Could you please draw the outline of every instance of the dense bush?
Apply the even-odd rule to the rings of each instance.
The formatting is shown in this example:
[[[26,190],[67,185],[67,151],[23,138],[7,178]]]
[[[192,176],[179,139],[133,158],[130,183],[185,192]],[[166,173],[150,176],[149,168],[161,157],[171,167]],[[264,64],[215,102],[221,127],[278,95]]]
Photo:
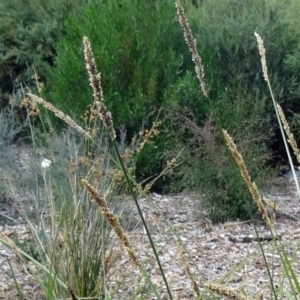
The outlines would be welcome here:
[[[253,1],[244,0],[240,1],[232,0],[221,1],[212,0],[208,1],[201,1],[197,7],[190,6],[187,12],[190,22],[197,22],[198,26],[193,31],[199,43],[211,48],[218,59],[219,77],[215,79],[221,81],[230,93],[235,94],[235,82],[241,82],[245,88],[253,91],[255,96],[258,90],[263,95],[268,93],[261,71],[260,59],[254,35],[254,31],[258,32],[264,40],[266,51],[269,74],[277,100],[284,108],[292,110],[295,114],[299,113],[299,99],[300,95],[299,82],[299,41],[298,16],[297,12],[300,8],[300,2],[295,0],[288,3],[275,0]],[[265,117],[272,119],[272,125],[277,126],[271,104],[269,100],[266,110]],[[221,91],[211,84],[214,96]],[[210,76],[211,69],[207,64],[205,68],[207,76]],[[300,138],[299,131],[296,139]],[[279,144],[282,144],[280,139]]]
[[[80,21],[75,17],[69,19],[66,23],[67,35],[61,40],[57,49],[58,55],[58,66],[51,72],[45,94],[46,98],[66,111],[74,113],[80,116],[92,101],[90,87],[85,84],[87,79],[85,67],[82,63],[82,39],[84,35],[88,36],[91,42],[98,67],[102,75],[102,82],[106,103],[114,118],[115,126],[125,125],[129,133],[138,132],[143,123],[149,124],[149,114],[162,105],[167,105],[168,101],[175,100],[165,96],[166,90],[171,88],[177,82],[178,78],[185,76],[186,67],[191,65],[183,39],[181,29],[176,18],[176,13],[173,1],[140,1],[132,0],[124,2],[113,0],[108,2],[102,2],[86,8],[84,17]],[[195,96],[195,92],[190,99],[191,102]],[[201,94],[198,92],[197,97]]]
[[[169,122],[175,130],[170,138],[174,141],[174,148],[167,153],[169,157],[174,155],[184,148],[179,160],[180,164],[174,173],[169,188],[173,190],[191,189],[201,193],[201,200],[196,205],[196,214],[202,214],[204,206],[214,222],[240,219],[249,219],[256,209],[249,192],[241,176],[240,172],[227,147],[222,132],[222,128],[226,129],[233,138],[249,169],[250,175],[261,188],[265,179],[271,177],[275,172],[268,167],[271,157],[267,147],[272,136],[269,120],[263,118],[267,99],[258,97],[254,98],[241,88],[236,87],[236,96],[232,97],[225,92],[212,104],[212,110],[206,121],[201,123],[197,122],[195,115],[191,110],[180,107],[174,107],[167,116]]]
[[[168,106],[170,102],[185,102],[194,103],[202,97],[196,81],[190,80],[194,75],[185,71],[192,68],[192,63],[189,57],[177,18],[174,1],[140,1],[132,0],[120,3],[116,0],[105,2],[100,2],[86,8],[83,18],[71,17],[66,23],[66,29],[67,35],[61,40],[57,49],[58,56],[57,67],[50,70],[44,97],[69,114],[80,116],[92,102],[91,88],[86,85],[87,77],[85,67],[83,63],[82,38],[85,34],[90,39],[98,67],[101,74],[105,101],[114,118],[114,124],[117,129],[121,125],[125,125],[129,139],[135,134],[139,132],[142,126],[148,129],[157,115],[157,110],[162,106]],[[165,134],[161,132],[162,136],[155,139],[155,144],[146,147],[137,164],[137,178],[144,178],[158,172],[163,166],[162,155],[165,148],[170,146]],[[198,109],[203,113],[205,107]]]
[[[278,145],[282,144],[281,140],[277,141],[271,133],[271,126],[276,127],[276,118],[261,70],[261,63],[254,32],[259,32],[264,38],[267,54],[269,76],[278,101],[298,113],[299,90],[294,86],[299,80],[297,68],[292,66],[297,61],[298,37],[295,12],[300,4],[294,0],[289,7],[278,1],[237,1],[231,0],[219,2],[213,0],[200,2],[196,7],[187,5],[187,14],[191,24],[198,23],[198,27],[192,29],[198,41],[198,49],[203,61],[207,85],[210,90],[208,100],[200,99],[195,103],[186,100],[184,104],[188,109],[179,108],[168,117],[175,133],[171,138],[178,143],[175,153],[185,144],[186,148],[182,155],[182,163],[173,178],[178,180],[172,186],[177,190],[186,187],[200,189],[204,194],[211,218],[215,221],[221,221],[238,218],[249,218],[253,208],[249,194],[245,185],[239,177],[239,171],[225,147],[221,129],[226,129],[233,138],[244,157],[254,181],[259,182],[271,174],[269,166],[272,155],[269,150],[272,143]],[[211,111],[211,119],[204,122],[203,111]],[[295,113],[292,124],[299,124],[299,116]],[[208,109],[198,112],[197,107],[207,105]],[[207,62],[208,53],[212,54]],[[292,77],[292,82],[285,80]]]
[[[87,1],[81,0],[72,1],[70,0],[52,0],[48,1],[42,0],[2,0],[0,3],[0,108],[5,107],[13,94],[17,94],[20,90],[22,84],[32,88],[36,86],[34,75],[34,68],[39,75],[41,81],[45,80],[44,74],[46,66],[54,64],[56,55],[55,46],[59,38],[64,32],[64,19],[72,12],[79,15],[82,10],[83,4]]]

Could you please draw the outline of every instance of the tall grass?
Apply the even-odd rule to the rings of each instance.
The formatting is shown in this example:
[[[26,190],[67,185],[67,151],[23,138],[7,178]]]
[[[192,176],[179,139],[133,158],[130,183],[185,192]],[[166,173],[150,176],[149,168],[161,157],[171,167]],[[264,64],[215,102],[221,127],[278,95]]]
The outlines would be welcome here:
[[[83,37],[84,55],[94,98],[94,102],[85,117],[87,128],[81,126],[71,118],[38,96],[28,93],[31,102],[44,106],[71,127],[60,144],[55,145],[53,137],[59,137],[55,134],[46,134],[43,141],[48,159],[39,169],[38,161],[34,161],[36,168],[36,192],[33,198],[36,209],[34,218],[30,217],[20,201],[23,214],[31,233],[31,239],[22,244],[17,243],[0,232],[0,241],[12,249],[29,269],[44,293],[45,299],[116,299],[115,291],[109,288],[111,277],[110,264],[118,254],[114,252],[118,243],[122,246],[132,263],[132,267],[140,273],[150,288],[150,293],[135,294],[135,299],[149,299],[153,297],[164,299],[160,290],[154,283],[149,275],[144,262],[139,257],[126,231],[126,220],[121,220],[124,210],[128,204],[124,199],[128,194],[132,197],[156,260],[168,299],[174,299],[165,271],[138,200],[138,193],[147,197],[145,190],[134,179],[134,153],[138,154],[140,150],[156,129],[156,124],[133,149],[123,149],[117,139],[111,113],[107,110],[101,85],[101,76],[97,69],[91,46],[88,37]],[[273,238],[274,248],[278,253],[285,270],[283,276],[289,280],[291,293],[289,299],[297,299],[300,289],[300,285],[284,245],[277,234],[275,220],[267,213],[266,206],[277,207],[275,203],[261,196],[259,189],[252,180],[244,161],[229,133],[224,128],[223,133],[229,149],[261,215]],[[240,292],[222,284],[206,282],[199,285],[196,276],[201,277],[201,270],[198,275],[193,274],[184,254],[190,254],[173,227],[166,221],[178,242],[178,248],[184,268],[191,282],[195,295],[194,299],[215,299],[215,294],[232,299],[254,299],[242,290]],[[259,49],[262,59],[263,75],[268,85],[289,157],[299,195],[299,188],[286,142],[292,145],[294,153],[299,157],[299,151],[282,110],[276,103],[268,76],[265,51],[261,37],[256,33]],[[190,28],[181,5],[177,2],[176,7],[186,42],[191,52],[200,86],[205,96],[210,97],[205,82],[203,66]],[[283,298],[276,290],[271,271],[255,225],[254,216],[252,220],[269,276],[272,298],[277,299]],[[35,128],[31,127],[36,159],[38,158],[39,141],[35,139]],[[164,172],[168,171],[177,164],[173,159]],[[252,293],[258,295],[256,299],[263,299],[258,290]]]

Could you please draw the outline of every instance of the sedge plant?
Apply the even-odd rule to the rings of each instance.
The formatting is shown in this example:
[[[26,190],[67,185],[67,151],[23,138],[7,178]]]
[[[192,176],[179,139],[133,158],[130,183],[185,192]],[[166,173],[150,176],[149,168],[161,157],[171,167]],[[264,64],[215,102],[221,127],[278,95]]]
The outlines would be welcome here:
[[[172,299],[172,295],[168,284],[153,241],[151,235],[144,217],[138,202],[136,194],[133,188],[133,180],[123,162],[116,140],[116,135],[111,114],[105,106],[103,93],[101,85],[101,76],[97,69],[90,43],[87,37],[83,37],[84,51],[84,55],[86,63],[86,67],[89,75],[91,85],[93,89],[94,103],[92,107],[101,119],[110,139],[116,154],[116,161],[110,154],[109,156],[113,162],[120,167],[127,183],[127,187],[133,198],[144,227],[148,237],[155,256],[155,258],[158,264],[170,299]],[[99,195],[96,188],[88,182],[89,177],[82,179],[82,184],[92,199],[100,208],[101,214],[118,236],[129,256],[135,265],[139,268],[159,300],[160,297],[153,285],[147,273],[138,259],[130,242],[124,233],[119,221],[118,216],[112,212],[110,210],[107,206],[105,197]],[[41,105],[53,112],[56,116],[64,121],[70,126],[85,137],[93,142],[95,142],[94,138],[91,133],[86,131],[80,126],[70,117],[57,109],[52,105],[32,93],[28,93],[28,95],[32,101]],[[72,290],[73,297],[76,297],[76,291]],[[148,135],[153,133],[150,131]],[[142,143],[140,147],[144,147]],[[70,294],[70,289],[68,291]]]

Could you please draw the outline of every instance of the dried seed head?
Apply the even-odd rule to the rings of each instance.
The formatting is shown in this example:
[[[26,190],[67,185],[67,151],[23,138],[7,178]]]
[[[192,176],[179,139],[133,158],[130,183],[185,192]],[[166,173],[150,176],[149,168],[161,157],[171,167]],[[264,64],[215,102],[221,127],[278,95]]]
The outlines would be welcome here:
[[[107,207],[105,199],[99,196],[97,192],[93,186],[89,184],[86,180],[82,180],[82,182],[85,188],[90,195],[93,201],[99,206],[101,210],[101,214],[105,217],[108,222],[112,227],[115,232],[122,243],[125,249],[133,262],[136,266],[141,267],[141,265],[136,255],[131,246],[127,237],[123,232],[121,225],[120,225],[118,217],[111,212]]]
[[[161,125],[161,121],[156,121],[158,120],[154,121],[150,130],[150,131],[146,129],[145,132],[139,132],[139,135],[144,138],[143,139],[141,143],[139,145],[137,151],[137,153],[141,152],[141,151],[144,147],[149,141],[151,139],[158,135],[159,133],[158,127]]]
[[[284,129],[286,133],[288,138],[287,140],[291,146],[299,164],[300,164],[300,152],[293,134],[290,129],[290,127],[287,121],[284,113],[280,105],[277,102],[276,106]]]
[[[69,116],[65,114],[50,103],[47,102],[43,99],[33,94],[29,93],[28,94],[28,95],[31,99],[34,102],[40,104],[46,108],[47,109],[53,112],[57,117],[61,119],[66,123],[77,130],[79,132],[89,138],[91,138],[90,134],[88,133],[82,128]]]
[[[34,102],[30,101],[26,96],[21,102],[19,106],[21,108],[26,108],[29,116],[38,116],[40,115],[40,111],[38,107],[36,102]]]
[[[194,61],[195,65],[195,71],[197,76],[203,93],[205,97],[208,97],[208,94],[204,80],[204,69],[203,67],[201,58],[197,52],[196,39],[194,39],[193,35],[183,9],[178,0],[175,5],[177,9],[177,12],[180,24],[183,30],[185,40],[187,45],[188,45],[189,49],[192,54],[192,60]]]
[[[94,57],[90,43],[87,37],[83,37],[84,51],[84,55],[86,63],[86,68],[88,72],[89,76],[90,84],[92,86],[93,90],[94,103],[97,108],[98,113],[104,124],[107,128],[110,136],[112,140],[116,140],[116,135],[113,126],[113,122],[111,114],[107,109],[104,103],[103,91],[101,85],[101,74],[98,72]]]
[[[261,61],[263,74],[265,81],[269,81],[267,68],[266,59],[265,50],[263,40],[260,36],[260,35],[255,32],[254,33],[254,34],[257,40],[259,50],[261,57]]]
[[[204,286],[217,293],[220,295],[228,297],[230,297],[230,299],[243,300],[251,300],[251,298],[246,295],[242,294],[244,293],[239,293],[231,288],[228,287],[220,284],[210,283],[204,283]]]
[[[247,168],[241,155],[238,151],[232,139],[225,129],[223,129],[223,133],[226,140],[228,146],[240,170],[241,175],[247,185],[248,188],[251,194],[254,201],[255,201],[258,208],[261,213],[266,225],[272,229],[273,228],[273,224],[270,219],[269,217],[266,209],[262,202],[262,198],[255,183],[251,181],[251,178],[248,172]]]

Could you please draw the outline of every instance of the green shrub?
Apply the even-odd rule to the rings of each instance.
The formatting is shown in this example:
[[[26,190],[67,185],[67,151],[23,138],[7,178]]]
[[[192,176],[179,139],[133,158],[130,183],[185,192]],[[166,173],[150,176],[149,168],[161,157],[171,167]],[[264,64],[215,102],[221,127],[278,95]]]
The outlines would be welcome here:
[[[226,87],[227,91],[234,94],[236,81],[240,83],[247,89],[254,92],[253,97],[259,89],[261,97],[269,94],[262,75],[259,55],[257,51],[257,46],[253,31],[257,32],[263,37],[267,55],[267,60],[269,76],[272,80],[273,89],[278,101],[283,107],[299,112],[299,98],[300,94],[299,83],[299,41],[298,16],[297,12],[300,8],[300,2],[295,0],[288,3],[276,0],[253,1],[243,0],[228,0],[222,1],[212,0],[199,2],[197,7],[187,4],[187,15],[190,22],[199,24],[193,30],[194,35],[197,39],[199,45],[203,44],[212,49],[214,54],[217,58],[218,74],[214,74],[215,79],[222,82],[221,88]],[[211,68],[203,56],[205,67],[206,80],[213,91],[212,98],[221,93],[218,86],[209,84]],[[278,127],[272,107],[272,102],[268,101],[265,117],[270,118],[275,129]],[[299,132],[296,138],[300,138]],[[280,138],[279,144],[282,142]]]
[[[67,35],[61,40],[57,49],[58,56],[56,68],[49,70],[48,83],[44,94],[45,98],[64,111],[72,115],[80,116],[92,101],[90,87],[86,85],[87,78],[85,67],[82,63],[82,38],[85,34],[90,39],[98,68],[102,75],[101,79],[104,92],[105,102],[113,116],[115,128],[125,125],[129,141],[138,132],[142,126],[149,129],[157,115],[157,111],[161,106],[166,107],[172,102],[188,101],[194,103],[202,97],[196,82],[190,81],[191,75],[185,71],[193,67],[188,55],[188,50],[182,37],[182,32],[176,17],[176,11],[173,1],[141,1],[131,0],[121,3],[116,0],[106,2],[99,2],[86,8],[83,18],[79,20],[76,16],[69,18],[66,22],[66,29]],[[145,152],[140,157],[137,163],[137,177],[143,179],[159,172],[164,164],[161,153],[170,145],[167,138],[167,133],[161,133],[161,137],[155,139],[156,147],[145,147]],[[183,90],[182,85],[188,85],[189,89]],[[180,93],[175,91],[180,89]]]
[[[200,2],[196,8],[187,4],[187,14],[192,25],[198,20],[198,26],[193,31],[198,41],[198,49],[204,65],[205,78],[209,91],[209,99],[201,98],[195,103],[186,98],[182,103],[187,109],[181,106],[168,116],[168,122],[176,129],[170,131],[175,147],[175,152],[170,151],[167,155],[177,153],[184,145],[186,149],[182,155],[182,163],[173,177],[173,186],[176,190],[184,188],[195,188],[203,191],[206,206],[213,221],[222,221],[230,219],[243,218],[249,219],[255,208],[249,195],[246,186],[240,178],[239,171],[226,149],[221,129],[226,129],[234,139],[250,170],[250,174],[257,183],[261,182],[272,173],[268,165],[272,157],[268,150],[275,140],[269,128],[277,122],[263,77],[254,31],[263,32],[268,58],[268,66],[278,101],[285,103],[292,107],[297,104],[297,92],[290,90],[290,81],[288,84],[285,78],[293,78],[293,82],[297,82],[298,74],[290,62],[296,59],[289,48],[297,49],[295,19],[294,11],[299,4],[294,1],[288,9],[280,1],[265,1],[261,3],[254,1],[237,1],[231,0],[219,2],[213,0]],[[179,86],[174,93],[184,94],[184,90],[189,87],[189,82]],[[203,113],[211,111],[211,120],[204,117]],[[292,36],[288,36],[288,27],[293,32]],[[274,50],[275,45],[278,49]]]
[[[67,35],[61,40],[57,49],[58,55],[58,66],[51,72],[45,94],[45,98],[50,99],[53,104],[57,105],[66,111],[81,115],[91,101],[90,87],[85,84],[87,77],[82,60],[82,39],[84,35],[88,36],[91,42],[98,67],[102,75],[102,81],[106,103],[114,118],[115,126],[125,125],[129,134],[137,133],[143,124],[149,125],[149,115],[152,111],[168,104],[172,99],[165,97],[166,90],[171,88],[177,81],[177,79],[185,75],[186,66],[192,66],[187,55],[188,51],[185,46],[180,27],[176,19],[176,13],[173,1],[140,1],[132,0],[120,3],[116,0],[101,2],[86,8],[84,17],[80,21],[75,17],[69,19],[66,23]]]
[[[193,112],[179,106],[169,113],[168,119],[179,131],[173,131],[171,138],[176,146],[166,154],[174,157],[183,147],[184,150],[180,158],[180,164],[173,175],[174,182],[169,187],[174,190],[191,189],[196,191],[202,195],[195,203],[196,216],[202,215],[204,208],[212,220],[216,222],[240,219],[250,219],[257,209],[234,161],[231,156],[223,137],[222,128],[226,129],[233,138],[249,169],[250,174],[258,186],[274,173],[268,166],[271,156],[268,150],[271,134],[269,120],[263,119],[266,99],[254,98],[242,89],[237,87],[235,98],[225,92],[221,95],[219,100],[212,104],[212,112],[205,122],[198,123]]]
[[[34,74],[34,68],[39,75],[41,82],[45,80],[44,74],[46,66],[55,64],[56,55],[55,46],[59,37],[64,34],[64,19],[72,12],[79,16],[83,6],[86,1],[80,0],[73,1],[69,0],[52,0],[48,1],[42,0],[4,0],[0,2],[0,109],[6,106],[13,93],[17,94],[20,90],[22,83],[33,89],[36,85]]]

